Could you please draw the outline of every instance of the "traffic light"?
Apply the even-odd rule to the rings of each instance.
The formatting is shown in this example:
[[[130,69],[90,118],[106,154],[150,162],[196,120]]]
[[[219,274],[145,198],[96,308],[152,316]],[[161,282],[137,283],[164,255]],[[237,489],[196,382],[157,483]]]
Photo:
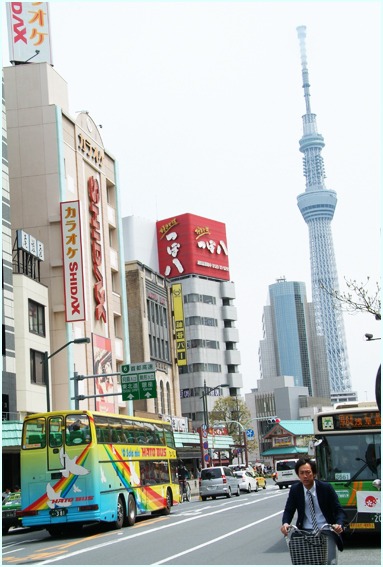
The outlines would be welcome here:
[[[267,423],[270,424],[275,424],[280,422],[281,420],[279,418],[275,416],[276,417],[269,418],[267,419]]]

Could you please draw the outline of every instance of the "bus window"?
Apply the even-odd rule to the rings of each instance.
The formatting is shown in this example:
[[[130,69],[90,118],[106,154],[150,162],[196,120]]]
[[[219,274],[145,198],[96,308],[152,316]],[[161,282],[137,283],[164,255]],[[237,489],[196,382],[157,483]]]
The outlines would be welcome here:
[[[45,418],[39,418],[35,419],[28,420],[27,424],[24,430],[23,449],[34,449],[45,448],[46,444],[46,425]]]
[[[49,431],[49,446],[53,448],[62,446],[62,438],[63,418],[60,416],[56,416],[49,419],[48,425]]]
[[[86,414],[78,415],[80,414],[75,414],[66,416],[66,442],[69,446],[72,445],[79,445],[86,444],[90,442],[90,438],[89,419]]]
[[[175,445],[174,436],[171,425],[169,424],[165,424],[163,425],[164,431],[165,440],[164,444],[171,448],[175,449]]]
[[[109,422],[107,417],[98,416],[94,416],[94,421],[96,429],[97,441],[99,443],[111,443],[111,431],[109,426]]]

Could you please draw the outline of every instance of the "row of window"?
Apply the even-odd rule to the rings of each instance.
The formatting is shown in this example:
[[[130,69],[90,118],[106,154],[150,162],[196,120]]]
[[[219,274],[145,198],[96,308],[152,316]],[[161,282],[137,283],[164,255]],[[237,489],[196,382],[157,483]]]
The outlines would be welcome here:
[[[47,423],[45,418],[30,419],[26,422],[23,434],[23,449],[45,448],[48,439],[49,447],[61,447],[64,441],[66,445],[78,445],[89,444],[91,440],[89,418],[87,414],[74,414],[65,416],[56,416],[49,418]],[[103,417],[94,415],[94,420],[96,431],[97,442],[102,443],[148,445],[160,445],[175,448],[174,436],[170,425],[137,421],[124,418]]]
[[[203,372],[222,373],[222,366],[218,364],[206,363],[195,363],[193,364],[187,365],[179,368],[179,374],[186,374],[194,372]]]
[[[185,318],[185,326],[200,325],[216,327],[218,326],[218,320],[213,318],[207,317],[196,316],[193,316]]]
[[[203,303],[216,305],[216,298],[212,296],[208,295],[205,295],[194,293],[190,294],[188,294],[184,296],[183,300],[185,304],[188,303]]]
[[[183,399],[193,397],[202,397],[204,393],[204,388],[202,387],[198,387],[194,388],[190,388],[182,389],[180,391],[180,395],[181,399]],[[222,396],[222,389],[218,387],[213,390],[207,394],[207,395],[215,397],[219,397]]]
[[[167,311],[165,307],[161,305],[154,301],[147,299],[147,306],[148,320],[162,327],[167,328],[168,324],[167,323]]]
[[[151,358],[162,360],[168,362],[170,361],[169,346],[168,341],[162,338],[154,336],[149,333],[149,338],[150,352]]]
[[[192,339],[187,341],[187,347],[188,349],[195,348],[204,348],[215,349],[219,349],[219,341],[200,339]]]

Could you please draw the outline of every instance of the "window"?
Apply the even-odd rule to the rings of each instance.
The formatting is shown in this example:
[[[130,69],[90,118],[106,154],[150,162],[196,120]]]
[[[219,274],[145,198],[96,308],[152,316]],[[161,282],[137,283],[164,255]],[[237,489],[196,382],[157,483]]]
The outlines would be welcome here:
[[[34,301],[29,299],[28,302],[29,331],[40,336],[45,337],[45,307],[42,305]]]
[[[30,349],[30,369],[31,383],[42,385],[45,385],[44,368],[44,353]]]

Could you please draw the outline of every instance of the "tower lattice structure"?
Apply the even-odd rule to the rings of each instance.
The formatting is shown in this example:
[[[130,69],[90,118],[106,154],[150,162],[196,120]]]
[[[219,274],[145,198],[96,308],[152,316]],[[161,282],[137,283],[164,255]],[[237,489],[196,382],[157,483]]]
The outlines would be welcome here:
[[[326,189],[324,162],[320,152],[325,145],[323,136],[317,132],[316,115],[311,112],[310,102],[309,81],[305,41],[306,37],[306,26],[301,26],[297,28],[300,47],[304,95],[306,112],[303,116],[303,135],[299,142],[300,150],[303,154],[304,175],[306,179],[306,191],[297,197],[298,206],[309,230],[312,294],[317,332],[324,335],[326,344],[326,351],[331,394],[335,394],[350,391],[351,387],[347,349],[344,329],[343,314],[334,304],[333,299],[327,290],[338,290],[339,288],[331,225],[337,202],[336,191]]]

